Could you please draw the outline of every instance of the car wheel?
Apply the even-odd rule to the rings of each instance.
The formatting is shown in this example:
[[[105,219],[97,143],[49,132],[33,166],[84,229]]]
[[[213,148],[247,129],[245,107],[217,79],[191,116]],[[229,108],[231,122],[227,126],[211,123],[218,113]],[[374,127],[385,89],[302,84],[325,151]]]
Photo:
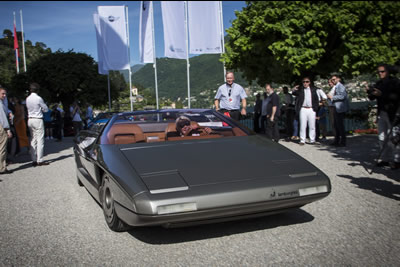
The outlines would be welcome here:
[[[77,174],[77,181],[78,185],[82,187],[83,185],[83,184],[80,180]]]
[[[115,211],[115,204],[112,191],[110,185],[109,177],[105,174],[102,181],[102,184],[99,191],[100,197],[101,202],[105,218],[107,224],[110,229],[117,232],[125,231],[128,228],[126,224],[122,221],[120,219],[117,215]]]

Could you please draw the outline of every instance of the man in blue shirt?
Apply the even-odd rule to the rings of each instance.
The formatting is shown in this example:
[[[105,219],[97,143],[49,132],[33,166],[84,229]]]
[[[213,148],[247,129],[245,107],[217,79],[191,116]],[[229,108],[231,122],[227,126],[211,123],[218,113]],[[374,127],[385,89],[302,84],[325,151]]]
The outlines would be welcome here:
[[[7,146],[7,142],[9,138],[12,138],[12,134],[10,130],[10,127],[7,116],[8,110],[4,104],[3,103],[3,102],[6,97],[6,89],[2,87],[0,87],[0,174],[5,174],[12,173],[12,171],[8,170],[7,170],[6,166]]]
[[[226,77],[226,83],[220,86],[215,97],[215,104],[216,110],[222,113],[228,112],[230,117],[238,121],[240,118],[240,114],[246,116],[246,101],[247,95],[243,87],[238,84],[234,83],[234,76],[233,72],[227,72]],[[240,102],[242,102],[242,109],[240,109]]]
[[[344,122],[346,112],[349,110],[349,105],[347,93],[345,86],[341,82],[341,78],[337,75],[332,75],[331,79],[335,85],[335,88],[333,94],[328,94],[327,96],[335,107],[334,119],[335,129],[335,140],[331,145],[335,146],[339,146],[343,147],[346,146],[346,136]]]

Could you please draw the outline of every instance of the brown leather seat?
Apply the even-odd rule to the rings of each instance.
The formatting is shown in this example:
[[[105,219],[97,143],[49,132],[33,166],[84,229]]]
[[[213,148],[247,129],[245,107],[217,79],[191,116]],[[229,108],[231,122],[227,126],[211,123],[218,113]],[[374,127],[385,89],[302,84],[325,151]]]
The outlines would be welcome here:
[[[145,138],[141,128],[138,125],[134,124],[114,124],[110,130],[107,135],[108,135],[109,144],[128,144],[133,143],[144,142]]]
[[[168,133],[173,132],[177,132],[176,127],[176,126],[175,122],[171,122],[170,124],[169,122],[165,130],[165,134],[166,138],[168,137]]]

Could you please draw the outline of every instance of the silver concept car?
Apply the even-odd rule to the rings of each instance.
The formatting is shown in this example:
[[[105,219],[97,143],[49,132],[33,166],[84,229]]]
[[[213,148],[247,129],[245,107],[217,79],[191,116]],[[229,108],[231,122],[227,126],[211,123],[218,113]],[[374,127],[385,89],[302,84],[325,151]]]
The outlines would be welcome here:
[[[195,109],[124,112],[116,114],[106,122],[95,123],[88,130],[84,130],[75,138],[74,151],[79,185],[83,185],[102,207],[107,224],[113,231],[124,231],[130,227],[160,225],[168,227],[232,220],[266,215],[293,209],[326,197],[331,191],[330,180],[323,172],[306,160],[278,143],[256,134],[239,123],[213,110]],[[190,119],[191,127],[200,129],[208,127],[213,131],[209,134],[181,136],[176,129],[175,119],[182,115]]]

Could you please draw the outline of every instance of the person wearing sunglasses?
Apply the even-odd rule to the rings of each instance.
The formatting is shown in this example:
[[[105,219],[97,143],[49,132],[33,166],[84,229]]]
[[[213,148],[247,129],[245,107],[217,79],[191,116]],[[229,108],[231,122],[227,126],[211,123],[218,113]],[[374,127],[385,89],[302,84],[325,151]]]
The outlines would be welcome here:
[[[233,72],[227,72],[226,77],[226,83],[220,86],[215,96],[215,100],[214,102],[216,110],[222,113],[228,112],[229,116],[235,120],[239,121],[241,115],[246,116],[246,105],[247,105],[246,101],[247,95],[243,87],[238,84],[234,83],[234,76]],[[240,109],[240,103],[242,103],[242,109]]]
[[[192,125],[190,119],[185,116],[181,116],[176,119],[176,126],[177,134],[174,136],[182,136],[180,137],[189,136],[201,136],[208,135],[212,133],[212,129],[208,127],[206,127],[202,128],[195,124]],[[175,135],[170,135],[167,137],[171,137]]]
[[[379,145],[381,150],[383,149],[380,160],[379,158],[377,164],[378,167],[389,166],[393,169],[400,169],[400,143],[395,146],[390,142],[388,142],[389,135],[394,136],[395,132],[391,130],[395,123],[396,112],[399,108],[400,94],[400,80],[390,74],[392,71],[389,65],[385,64],[380,64],[377,68],[377,73],[380,79],[375,85],[370,87],[366,83],[366,91],[370,100],[377,100],[378,111],[377,116]]]
[[[341,82],[341,77],[337,74],[331,76],[331,79],[335,86],[334,94],[330,93],[327,96],[335,107],[334,116],[335,138],[331,146],[346,147],[346,136],[344,123],[345,115],[349,108],[348,95],[345,86]]]
[[[315,126],[316,122],[316,113],[318,109],[319,103],[319,99],[317,93],[317,88],[313,86],[312,82],[309,76],[302,79],[302,85],[298,85],[292,90],[292,94],[297,96],[296,106],[295,108],[298,115],[299,113],[300,127],[300,145],[304,145],[306,138],[306,129],[308,124],[310,144],[315,144],[316,132]]]

